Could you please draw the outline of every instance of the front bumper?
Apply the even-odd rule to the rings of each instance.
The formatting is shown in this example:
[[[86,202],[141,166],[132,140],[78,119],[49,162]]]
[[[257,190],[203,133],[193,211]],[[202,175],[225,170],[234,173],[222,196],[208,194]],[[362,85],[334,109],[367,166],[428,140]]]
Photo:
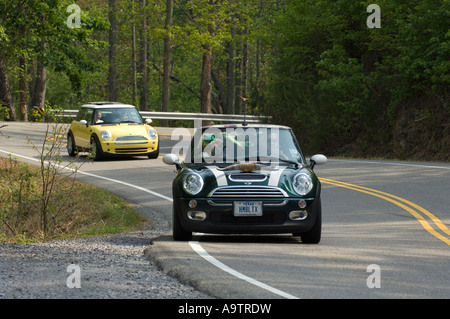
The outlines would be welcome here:
[[[158,150],[158,140],[154,140],[150,140],[145,142],[140,141],[136,142],[119,143],[114,141],[102,141],[101,143],[102,151],[104,155],[147,155]]]
[[[263,211],[262,216],[242,217],[235,217],[233,211],[233,200],[227,200],[215,201],[211,198],[196,198],[196,208],[189,207],[189,203],[193,198],[179,198],[174,200],[175,213],[179,214],[178,218],[183,228],[188,231],[194,232],[228,234],[256,234],[299,233],[308,231],[312,228],[315,222],[317,211],[320,207],[320,201],[313,198],[287,198],[274,200],[253,198],[251,199],[235,199],[239,201],[261,201],[263,204]],[[299,204],[299,200],[305,200],[307,206],[300,209]],[[292,220],[292,218],[299,215],[303,217]],[[201,218],[193,218],[193,216],[201,216]]]

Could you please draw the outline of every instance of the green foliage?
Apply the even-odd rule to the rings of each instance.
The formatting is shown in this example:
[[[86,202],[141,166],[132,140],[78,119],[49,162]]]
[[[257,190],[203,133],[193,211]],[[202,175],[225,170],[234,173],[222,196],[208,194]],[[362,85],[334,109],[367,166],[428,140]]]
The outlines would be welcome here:
[[[105,47],[107,42],[93,38],[93,32],[107,29],[103,19],[90,11],[82,11],[82,28],[68,28],[67,19],[69,15],[66,11],[67,6],[74,2],[65,0],[41,1],[37,0],[23,1],[12,1],[0,0],[0,45],[6,57],[12,60],[17,56],[24,55],[29,59],[34,59],[42,62],[48,68],[52,68],[55,72],[64,73],[70,79],[71,88],[67,90],[79,94],[84,86],[83,80],[85,72],[93,72],[97,70],[98,66],[95,60],[90,57],[99,49]]]
[[[0,106],[0,121],[8,120],[9,116],[8,108],[1,105]]]
[[[8,37],[5,31],[5,29],[1,24],[0,26],[0,42],[6,42],[8,41]]]
[[[444,120],[439,121],[436,115],[440,114],[448,119],[449,55],[449,37],[450,5],[448,1],[376,1],[381,8],[381,29],[369,29],[366,24],[368,1],[358,2],[347,0],[332,1],[286,1],[286,5],[277,11],[275,21],[266,33],[265,40],[268,46],[276,48],[269,78],[267,82],[267,93],[259,95],[266,113],[274,115],[276,121],[298,127],[300,131],[300,139],[306,143],[307,151],[315,152],[320,151],[338,154],[350,150],[359,156],[369,155],[410,156],[409,152],[396,153],[396,143],[399,117],[407,109],[412,109],[423,130],[432,136],[446,136],[439,127],[448,128]],[[441,144],[435,147],[436,154],[444,154],[450,146]],[[416,149],[421,144],[410,144],[411,149]],[[419,129],[410,125],[411,130]],[[422,138],[420,143],[426,143]]]
[[[134,91],[133,64],[139,66],[136,76],[137,83],[145,76],[139,62],[143,53],[143,36],[147,39],[146,68],[148,75],[148,109],[160,111],[162,102],[163,40],[169,34],[172,41],[170,111],[200,112],[200,89],[203,55],[212,48],[214,77],[212,83],[214,112],[223,112],[231,89],[236,102],[235,112],[242,110],[238,105],[240,94],[250,98],[247,112],[272,116],[274,121],[294,127],[307,152],[324,152],[328,154],[351,153],[360,156],[368,154],[405,157],[409,152],[395,153],[400,144],[411,150],[419,147],[420,138],[408,146],[399,130],[400,117],[412,113],[420,126],[408,125],[411,130],[421,131],[421,138],[429,135],[444,141],[449,128],[445,119],[449,118],[450,50],[450,4],[448,0],[379,0],[375,2],[381,9],[381,28],[369,29],[366,23],[369,13],[365,10],[374,1],[333,0],[262,0],[178,0],[174,2],[173,25],[165,27],[165,1],[157,0],[138,1],[116,0],[116,16],[119,27],[117,38],[117,100],[139,106],[138,92]],[[48,70],[47,98],[51,105],[72,109],[87,101],[108,99],[109,9],[107,1],[88,0],[78,1],[82,13],[81,28],[69,29],[65,23],[69,14],[65,10],[72,0],[0,1],[0,46],[6,57],[16,99],[21,71],[16,57],[25,55],[30,61],[43,61]],[[448,150],[446,142],[432,147],[437,158]],[[44,38],[48,44],[42,48]],[[133,33],[135,51],[133,56]]]

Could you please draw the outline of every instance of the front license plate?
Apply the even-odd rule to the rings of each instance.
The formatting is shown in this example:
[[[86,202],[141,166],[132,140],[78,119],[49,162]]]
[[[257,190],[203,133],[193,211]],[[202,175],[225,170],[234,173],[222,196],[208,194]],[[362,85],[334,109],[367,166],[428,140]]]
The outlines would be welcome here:
[[[234,202],[234,216],[238,217],[247,216],[263,216],[262,205],[263,207],[262,202],[258,201],[248,202],[244,201],[246,202]]]

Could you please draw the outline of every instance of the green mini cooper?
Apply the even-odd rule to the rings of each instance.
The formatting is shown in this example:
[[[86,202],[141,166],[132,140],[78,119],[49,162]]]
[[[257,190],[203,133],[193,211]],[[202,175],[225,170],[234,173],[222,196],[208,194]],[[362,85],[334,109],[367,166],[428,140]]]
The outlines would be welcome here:
[[[305,159],[291,129],[285,126],[252,124],[240,125],[215,125],[197,129],[189,146],[183,154],[168,154],[163,157],[164,163],[177,166],[177,173],[172,185],[173,197],[173,240],[191,240],[193,232],[227,234],[247,234],[258,233],[262,234],[291,233],[295,236],[301,236],[303,243],[319,243],[321,236],[321,185],[313,170],[314,164],[322,164],[326,162],[326,156],[319,154],[312,156],[309,165]],[[180,159],[184,154],[184,160]]]

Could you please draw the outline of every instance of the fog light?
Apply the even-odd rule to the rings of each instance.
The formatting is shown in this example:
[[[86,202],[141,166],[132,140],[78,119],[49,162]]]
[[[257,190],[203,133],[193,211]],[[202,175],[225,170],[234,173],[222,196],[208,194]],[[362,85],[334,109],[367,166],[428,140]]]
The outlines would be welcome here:
[[[202,211],[189,211],[187,214],[188,218],[192,220],[198,221],[202,221],[206,219],[206,213]]]
[[[299,211],[291,211],[289,214],[289,218],[292,220],[302,220],[306,219],[308,215],[307,211],[301,210]]]
[[[298,204],[299,208],[303,209],[304,208],[305,208],[307,204],[305,200],[299,200]]]
[[[196,208],[197,206],[197,201],[195,200],[191,200],[190,202],[189,200],[188,206],[191,208]]]

